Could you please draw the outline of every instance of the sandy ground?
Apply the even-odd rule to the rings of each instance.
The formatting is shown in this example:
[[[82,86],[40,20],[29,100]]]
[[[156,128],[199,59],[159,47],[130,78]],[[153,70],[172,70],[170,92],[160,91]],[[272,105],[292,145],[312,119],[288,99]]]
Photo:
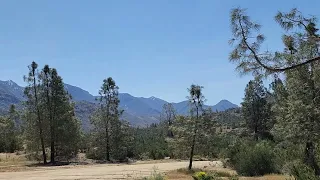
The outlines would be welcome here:
[[[188,162],[169,162],[165,163],[159,163],[137,164],[133,164],[129,165],[125,164],[108,164],[100,165],[76,166],[72,167],[68,166],[64,167],[48,167],[38,168],[30,171],[14,172],[0,172],[0,179],[3,180],[67,180],[94,180],[101,179],[105,180],[118,179],[138,179],[145,176],[148,176],[156,169],[157,172],[165,172],[178,169],[183,168],[188,166]],[[202,168],[206,166],[216,166],[222,162],[196,161],[193,166],[195,167]]]

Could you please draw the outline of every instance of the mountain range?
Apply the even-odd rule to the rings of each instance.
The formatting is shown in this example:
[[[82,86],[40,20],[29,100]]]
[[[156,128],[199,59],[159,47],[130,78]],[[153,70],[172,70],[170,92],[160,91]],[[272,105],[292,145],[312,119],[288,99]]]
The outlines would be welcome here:
[[[168,102],[159,98],[153,96],[148,98],[140,97],[135,97],[127,93],[119,93],[120,108],[124,110],[124,113],[122,118],[128,120],[132,125],[139,126],[144,126],[149,124],[159,122],[159,116],[162,110],[163,105]],[[82,123],[82,127],[86,130],[90,128],[90,123],[89,119],[90,115],[95,109],[97,107],[97,103],[96,99],[97,97],[82,89],[78,87],[67,84],[65,84],[65,89],[71,94],[72,98],[75,103],[75,108],[76,116],[80,119]],[[12,104],[20,104],[24,99],[24,88],[10,80],[8,81],[0,81],[0,113],[4,113],[8,111],[9,106]],[[239,107],[232,103],[227,100],[222,100],[215,105],[211,106],[205,106],[205,108],[210,108],[214,111],[224,111],[228,109]],[[177,113],[177,114],[186,115],[188,112],[188,100],[176,103],[172,103]]]

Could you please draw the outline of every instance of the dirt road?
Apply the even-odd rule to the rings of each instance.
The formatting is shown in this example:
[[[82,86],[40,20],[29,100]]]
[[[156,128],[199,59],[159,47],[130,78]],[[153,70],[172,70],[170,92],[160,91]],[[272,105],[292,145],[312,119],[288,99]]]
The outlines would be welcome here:
[[[181,168],[187,167],[188,162],[167,162],[165,163],[139,164],[125,165],[106,164],[102,165],[91,165],[79,167],[61,167],[39,168],[33,171],[13,172],[6,172],[0,173],[0,179],[3,180],[67,180],[94,180],[101,179],[105,180],[118,179],[137,179],[145,176],[149,176],[155,169],[159,172],[164,172]],[[194,167],[202,168],[205,166],[210,166],[217,163],[215,162],[203,161],[194,162]]]

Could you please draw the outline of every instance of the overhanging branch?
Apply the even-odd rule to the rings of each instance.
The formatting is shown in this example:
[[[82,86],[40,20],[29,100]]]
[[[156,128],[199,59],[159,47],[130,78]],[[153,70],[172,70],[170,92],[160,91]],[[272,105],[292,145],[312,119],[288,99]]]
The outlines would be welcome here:
[[[268,70],[272,72],[280,72],[297,68],[298,67],[320,60],[320,56],[310,59],[309,59],[304,62],[290,66],[282,68],[278,68],[270,66],[267,65],[263,63],[257,54],[253,49],[248,43],[247,41],[247,37],[245,35],[243,27],[241,21],[240,17],[239,19],[239,25],[241,29],[242,38],[245,45],[250,51],[253,54],[254,58],[259,65]]]

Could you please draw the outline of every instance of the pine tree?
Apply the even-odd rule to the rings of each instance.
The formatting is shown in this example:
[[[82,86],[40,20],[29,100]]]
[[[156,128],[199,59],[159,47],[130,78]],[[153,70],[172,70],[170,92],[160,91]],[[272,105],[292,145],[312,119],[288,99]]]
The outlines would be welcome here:
[[[38,127],[38,138],[34,139],[35,140],[39,139],[41,146],[43,162],[45,165],[47,162],[47,157],[45,149],[44,124],[43,119],[42,112],[40,108],[40,104],[39,95],[40,87],[38,83],[39,79],[38,75],[39,75],[37,70],[38,66],[39,65],[35,62],[31,62],[33,63],[28,67],[29,71],[28,76],[24,77],[25,82],[28,83],[24,93],[27,98],[26,104],[28,121],[29,123],[28,127],[30,131],[34,124]],[[33,117],[37,117],[34,120]],[[36,137],[31,137],[34,138]]]
[[[24,116],[26,123],[26,131],[25,131],[28,148],[29,150],[37,152],[38,145],[38,141],[40,138],[41,146],[43,149],[50,147],[50,162],[55,165],[56,159],[56,155],[62,159],[67,159],[77,154],[78,149],[77,149],[80,136],[80,125],[74,114],[74,105],[72,104],[70,95],[66,92],[62,78],[58,75],[57,70],[46,65],[45,66],[40,73],[36,72],[36,68],[31,68],[28,78],[25,80],[31,84],[25,89],[25,93],[28,99],[26,103],[27,111]],[[45,150],[43,150],[43,155],[44,163],[46,163],[46,155]],[[42,136],[37,138],[36,133],[38,130]],[[39,130],[34,129],[34,125],[38,125],[38,129]],[[35,65],[30,67],[36,67]]]
[[[285,92],[281,94],[278,90],[277,94],[281,97],[281,101],[278,101],[273,110],[277,113],[277,121],[276,132],[281,135],[285,139],[295,143],[303,143],[305,146],[305,163],[315,170],[315,174],[319,175],[320,171],[319,166],[316,161],[316,153],[315,148],[319,138],[319,130],[320,126],[319,119],[320,113],[319,115],[320,106],[319,95],[320,85],[318,80],[320,73],[320,66],[317,64],[313,64],[312,66],[307,66],[298,68],[294,71],[287,72],[286,75]]]
[[[213,148],[214,148],[213,144],[216,133],[216,113],[212,112],[211,108],[201,110],[201,114],[198,119],[191,116],[177,116],[175,121],[170,129],[174,132],[175,135],[169,143],[169,146],[172,147],[175,157],[183,158],[188,157],[190,158],[190,152],[191,148],[189,147],[194,147],[194,151],[193,154],[199,155],[205,157],[213,157]],[[197,126],[196,137],[194,133],[195,131],[195,127]]]
[[[117,160],[121,155],[124,156],[123,152],[126,151],[122,147],[126,145],[124,140],[126,136],[124,132],[127,127],[124,122],[120,121],[120,116],[122,112],[119,108],[119,104],[120,102],[118,96],[118,90],[119,88],[111,77],[107,78],[107,79],[103,80],[103,84],[99,92],[100,96],[99,100],[100,104],[99,103],[100,107],[94,114],[91,118],[91,122],[94,127],[94,132],[97,140],[97,144],[104,145],[104,149],[100,147],[100,152],[104,154],[103,160],[104,159],[110,162],[111,156]]]
[[[51,100],[50,94],[51,88],[51,78],[50,76],[51,72],[50,72],[51,70],[48,65],[45,65],[45,66],[42,71],[40,77],[44,93],[43,95],[44,95],[43,99],[45,99],[45,103],[44,105],[47,111],[46,112],[50,115],[48,115],[50,130],[50,152],[50,161],[51,163],[55,163],[55,151],[54,144],[55,140],[54,131],[53,116]]]
[[[278,100],[273,108],[276,114],[277,124],[274,131],[285,139],[297,144],[304,144],[305,148],[305,154],[304,162],[315,171],[315,175],[320,175],[320,169],[316,159],[316,152],[315,148],[318,144],[320,123],[319,124],[320,110],[320,66],[319,62],[312,62],[290,71],[285,71],[285,83],[276,82],[274,86],[276,90],[275,93]],[[303,62],[303,59],[307,59],[319,55],[318,42],[310,40],[315,36],[317,36],[317,30],[311,23],[308,32],[301,34],[292,43],[288,43],[288,38],[283,39],[286,49],[282,56],[286,57],[287,63],[291,63],[295,64]],[[289,25],[288,22],[284,21],[288,16],[288,15],[279,14],[278,21],[285,27]],[[291,16],[295,17],[296,15],[293,10]],[[293,49],[291,46],[295,47],[293,52],[289,49]]]
[[[192,131],[192,141],[190,149],[190,155],[189,165],[188,167],[190,171],[192,169],[192,165],[194,152],[199,125],[200,122],[199,122],[201,114],[203,110],[203,107],[205,98],[202,93],[202,91],[203,87],[201,86],[192,84],[190,88],[188,89],[189,93],[189,97],[188,97],[190,105],[190,116],[194,123]]]
[[[271,117],[271,105],[268,101],[268,96],[269,94],[267,90],[263,85],[261,79],[257,79],[253,81],[249,81],[245,90],[245,96],[242,103],[241,102],[242,108],[242,114],[247,126],[248,130],[249,130],[254,133],[254,136],[257,141],[259,137],[264,139],[265,138],[270,138],[270,133],[269,133],[274,124]]]
[[[80,128],[79,121],[75,118],[74,109],[74,105],[71,101],[70,95],[66,92],[62,78],[58,75],[57,70],[53,68],[48,72],[51,72],[51,78],[50,76],[51,82],[49,87],[51,94],[51,99],[49,95],[48,105],[51,105],[51,114],[49,111],[49,117],[51,117],[50,128],[50,134],[51,156],[57,155],[63,158],[68,158],[77,154],[78,148],[78,143],[80,140]],[[55,161],[54,157],[51,157],[51,162],[54,163]],[[46,65],[43,71],[45,74]]]

